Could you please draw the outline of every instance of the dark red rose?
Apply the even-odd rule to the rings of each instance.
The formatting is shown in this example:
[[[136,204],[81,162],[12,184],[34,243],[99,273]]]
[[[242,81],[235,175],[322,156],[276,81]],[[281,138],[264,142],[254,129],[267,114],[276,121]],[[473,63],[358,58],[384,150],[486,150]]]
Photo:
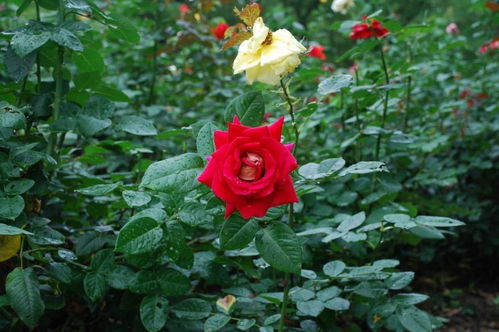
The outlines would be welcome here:
[[[215,195],[226,202],[225,218],[229,217],[236,210],[240,212],[243,218],[248,219],[252,217],[263,217],[269,208],[280,205],[298,202],[298,198],[295,191],[290,173],[297,168],[297,162],[291,152],[293,144],[281,144],[281,136],[284,118],[281,118],[269,126],[251,127],[243,126],[236,116],[232,123],[228,123],[228,131],[214,131],[214,141],[216,150],[209,158],[208,165],[198,178],[200,182],[210,187]]]
[[[216,37],[215,38],[219,40],[223,40],[225,37],[225,33],[229,26],[225,23],[220,23],[215,26],[217,27],[212,28],[211,31],[212,35]]]
[[[323,60],[327,59],[326,58],[326,56],[324,53],[324,47],[319,45],[316,45],[309,51],[307,55],[313,57]]]
[[[389,34],[389,30],[384,27],[381,22],[375,19],[367,19],[364,15],[362,18],[364,22],[357,24],[353,26],[352,31],[349,36],[352,39],[365,39],[370,38],[374,36],[378,38],[381,38]]]
[[[352,31],[350,34],[350,38],[353,39],[366,39],[372,37],[373,33],[367,23],[361,23],[353,26]]]

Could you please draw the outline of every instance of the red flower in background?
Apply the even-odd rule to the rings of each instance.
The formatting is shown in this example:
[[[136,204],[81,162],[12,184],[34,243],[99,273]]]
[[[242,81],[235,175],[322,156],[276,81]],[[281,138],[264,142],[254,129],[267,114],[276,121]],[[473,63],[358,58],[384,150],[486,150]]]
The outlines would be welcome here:
[[[488,52],[489,50],[498,49],[499,47],[499,37],[497,37],[493,40],[484,44],[480,47],[479,52],[483,54],[484,53]]]
[[[179,10],[181,14],[185,14],[189,13],[190,10],[187,4],[181,4],[179,8]]]
[[[223,40],[225,37],[225,33],[229,26],[225,23],[223,22],[218,24],[213,28],[211,30],[212,35],[216,37],[216,39],[221,40]]]
[[[499,4],[491,2],[487,2],[485,5],[485,7],[486,7],[492,11],[499,11]]]
[[[214,141],[216,150],[209,158],[208,165],[198,178],[200,182],[211,188],[214,194],[226,203],[225,219],[238,209],[244,219],[254,217],[263,217],[269,208],[284,204],[298,202],[298,198],[295,191],[290,173],[297,168],[297,163],[291,152],[293,144],[281,144],[281,136],[284,118],[282,117],[269,126],[249,127],[242,125],[236,115],[232,123],[228,123],[228,131],[214,131]]]
[[[320,59],[324,61],[326,59],[326,55],[324,53],[324,46],[316,45],[307,53],[308,56],[313,57]]]
[[[350,34],[350,38],[354,40],[357,39],[365,39],[370,38],[374,36],[378,38],[381,38],[385,36],[389,33],[389,30],[382,26],[381,22],[375,19],[367,19],[364,15],[362,18],[364,22],[354,25]]]

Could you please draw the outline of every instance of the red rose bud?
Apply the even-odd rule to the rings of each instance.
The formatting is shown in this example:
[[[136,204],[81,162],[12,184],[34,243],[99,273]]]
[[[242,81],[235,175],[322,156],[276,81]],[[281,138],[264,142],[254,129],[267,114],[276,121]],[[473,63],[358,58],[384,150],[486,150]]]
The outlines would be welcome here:
[[[229,26],[225,23],[218,23],[216,27],[212,28],[211,31],[212,35],[216,37],[215,38],[219,40],[223,40],[225,37],[225,33]]]
[[[282,117],[271,125],[256,127],[250,127],[242,125],[236,115],[232,123],[228,123],[228,131],[215,131],[214,140],[216,151],[212,154],[206,167],[197,180],[211,188],[214,194],[226,203],[225,219],[237,210],[246,219],[253,217],[263,217],[269,208],[285,204],[299,202],[295,191],[290,173],[297,168],[297,161],[291,153],[292,144],[286,145],[280,142],[284,118]]]
[[[308,56],[313,57],[320,59],[324,61],[326,59],[326,55],[324,53],[324,47],[319,45],[315,45],[307,54]]]
[[[179,10],[181,14],[185,14],[189,13],[190,10],[187,4],[181,4],[179,8]]]

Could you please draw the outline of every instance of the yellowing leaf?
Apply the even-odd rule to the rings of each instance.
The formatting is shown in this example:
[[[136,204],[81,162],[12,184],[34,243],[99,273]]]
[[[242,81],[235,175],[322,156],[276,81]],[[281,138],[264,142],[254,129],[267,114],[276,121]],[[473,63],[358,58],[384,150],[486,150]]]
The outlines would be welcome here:
[[[252,37],[252,34],[249,32],[239,32],[241,33],[233,34],[231,37],[227,42],[223,45],[222,50],[228,49],[229,48],[240,44],[244,41]]]
[[[236,303],[236,298],[232,295],[228,295],[223,298],[218,299],[216,303],[218,309],[226,313],[230,313],[234,304]]]
[[[21,235],[0,235],[0,262],[6,261],[15,255],[16,255],[19,250],[20,246]]]
[[[259,4],[255,3],[251,3],[253,4],[249,4],[245,7],[241,11],[236,8],[235,7],[234,11],[239,18],[248,26],[252,27],[256,19],[260,16],[261,12],[261,8]]]

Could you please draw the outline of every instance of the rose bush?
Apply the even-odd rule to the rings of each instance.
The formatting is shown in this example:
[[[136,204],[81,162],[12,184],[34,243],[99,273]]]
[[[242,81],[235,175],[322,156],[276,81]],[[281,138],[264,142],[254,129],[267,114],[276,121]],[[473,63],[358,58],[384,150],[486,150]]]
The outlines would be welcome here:
[[[209,162],[206,168],[198,178],[199,181],[211,188],[216,196],[226,202],[225,218],[229,217],[237,209],[246,220],[252,217],[263,217],[271,207],[289,203],[298,202],[292,179],[289,173],[297,168],[297,163],[291,152],[293,144],[281,144],[281,136],[284,118],[278,120],[271,125],[252,128],[241,124],[236,115],[232,123],[228,123],[228,131],[214,131],[214,139],[216,150],[209,158]]]

